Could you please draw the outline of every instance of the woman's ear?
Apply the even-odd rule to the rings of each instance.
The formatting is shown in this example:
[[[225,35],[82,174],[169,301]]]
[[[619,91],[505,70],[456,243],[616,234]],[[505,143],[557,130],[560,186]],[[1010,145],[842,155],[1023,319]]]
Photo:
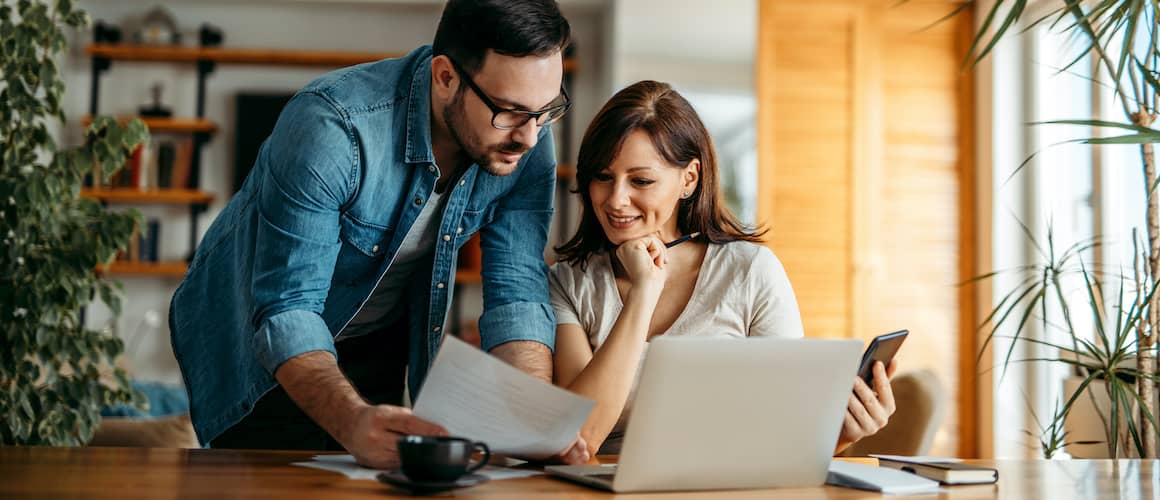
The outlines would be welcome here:
[[[699,182],[701,163],[699,159],[692,159],[682,172],[682,193],[688,193],[690,194],[684,198],[690,197],[695,191]]]
[[[434,56],[431,63],[432,79],[432,91],[440,98],[446,101],[450,99],[458,89],[459,83],[459,76],[448,57],[444,55]]]

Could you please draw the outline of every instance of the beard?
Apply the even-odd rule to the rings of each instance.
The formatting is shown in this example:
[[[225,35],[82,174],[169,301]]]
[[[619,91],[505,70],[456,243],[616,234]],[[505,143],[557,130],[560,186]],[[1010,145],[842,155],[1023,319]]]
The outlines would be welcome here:
[[[522,154],[527,152],[530,148],[526,145],[516,142],[503,143],[491,146],[483,145],[479,135],[475,133],[467,122],[464,101],[464,89],[462,86],[456,94],[443,110],[443,118],[451,137],[458,145],[465,156],[478,165],[487,173],[497,176],[507,176],[514,172],[518,164],[508,164],[498,162],[492,159],[491,153],[516,154]]]

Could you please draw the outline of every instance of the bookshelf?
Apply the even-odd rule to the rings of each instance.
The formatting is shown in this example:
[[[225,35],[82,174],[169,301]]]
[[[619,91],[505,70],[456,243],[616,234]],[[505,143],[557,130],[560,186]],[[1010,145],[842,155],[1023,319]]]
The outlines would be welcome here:
[[[151,132],[187,133],[193,136],[190,182],[188,189],[145,190],[125,189],[86,189],[80,195],[107,203],[132,204],[188,204],[191,208],[190,241],[190,257],[195,253],[198,238],[197,218],[214,198],[213,194],[197,189],[200,182],[200,149],[219,130],[214,122],[205,118],[206,80],[219,64],[341,67],[403,56],[402,52],[373,52],[235,48],[212,46],[189,47],[143,46],[111,43],[98,39],[85,50],[92,60],[90,117],[98,115],[101,74],[109,70],[113,61],[127,61],[196,64],[197,71],[196,116],[180,118],[141,117]],[[114,262],[106,272],[131,275],[183,276],[187,265],[182,262]],[[575,177],[575,166],[562,165],[557,168],[557,196],[564,200]],[[459,268],[455,277],[457,283],[467,285],[481,284],[480,269],[476,266]],[[564,59],[564,85],[571,90],[574,76],[580,65],[569,51]],[[558,125],[562,137],[568,138],[572,125],[567,117]],[[558,148],[563,158],[569,158],[571,153],[566,138]],[[453,328],[458,328],[458,307],[453,307]],[[562,224],[571,224],[569,214],[561,212]],[[86,116],[83,121],[86,126],[92,120]],[[133,117],[118,117],[125,122]]]

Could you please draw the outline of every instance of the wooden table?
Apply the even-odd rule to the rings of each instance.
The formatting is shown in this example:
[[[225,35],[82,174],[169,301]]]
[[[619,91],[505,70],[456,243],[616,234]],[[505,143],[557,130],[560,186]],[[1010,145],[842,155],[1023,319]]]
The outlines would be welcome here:
[[[408,494],[371,480],[351,480],[337,473],[292,466],[291,462],[309,460],[315,452],[245,451],[118,448],[11,448],[0,448],[0,498],[114,498],[120,500],[134,498],[262,498],[282,500],[305,498],[345,499],[350,498],[406,498]],[[1121,460],[1077,460],[1069,461],[971,461],[1000,469],[999,485],[951,487],[936,497],[960,499],[989,498],[1024,499],[1108,498],[1125,499],[1157,499],[1160,467],[1157,461]],[[611,494],[545,477],[495,481],[442,495],[459,497],[521,499],[541,498],[578,500],[610,498]],[[775,498],[842,499],[879,498],[878,494],[834,487],[799,489],[621,495],[616,497],[645,497],[657,499]]]

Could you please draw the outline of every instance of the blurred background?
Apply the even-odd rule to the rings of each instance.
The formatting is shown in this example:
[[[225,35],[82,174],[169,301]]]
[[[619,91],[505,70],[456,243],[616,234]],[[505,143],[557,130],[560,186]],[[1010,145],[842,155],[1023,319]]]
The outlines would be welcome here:
[[[1027,127],[1030,122],[1109,113],[1110,93],[1093,80],[1087,60],[1065,73],[1058,69],[1076,58],[1075,42],[1042,26],[1007,37],[977,66],[966,61],[980,18],[994,2],[979,1],[956,17],[943,18],[963,3],[928,0],[559,0],[574,32],[568,81],[575,105],[566,119],[555,126],[560,169],[556,217],[549,243],[556,246],[571,235],[579,218],[571,173],[579,140],[590,118],[617,89],[644,78],[669,82],[694,104],[709,129],[719,154],[726,201],[742,220],[770,229],[768,244],[784,263],[799,299],[807,337],[864,339],[905,327],[912,332],[898,357],[904,370],[928,372],[938,383],[941,407],[928,452],[937,456],[1036,456],[1041,416],[1050,415],[1067,369],[1015,366],[1000,378],[993,369],[1010,343],[1000,338],[980,356],[986,334],[978,328],[995,304],[1018,280],[965,284],[978,275],[1028,263],[1037,257],[1020,223],[1040,235],[1050,222],[1058,239],[1072,242],[1104,234],[1111,241],[1090,256],[1109,265],[1131,263],[1130,229],[1142,224],[1143,193],[1137,169],[1111,167],[1134,159],[1131,147],[1080,148],[1048,147],[1087,131]],[[114,201],[141,210],[150,223],[135,262],[123,263],[113,276],[124,284],[125,308],[116,322],[97,304],[86,312],[89,326],[110,328],[126,340],[127,360],[135,379],[180,384],[165,318],[191,248],[234,192],[284,100],[306,82],[339,66],[267,63],[219,64],[207,69],[194,62],[112,59],[107,69],[91,51],[95,33],[76,33],[63,66],[67,81],[67,124],[59,131],[65,143],[79,142],[82,118],[89,113],[136,115],[144,109],[164,109],[176,118],[201,117],[190,127],[153,127],[154,157],[173,161],[170,174],[208,198],[172,203]],[[443,5],[440,0],[85,0],[78,2],[94,18],[120,31],[121,44],[146,43],[195,47],[206,24],[221,36],[223,49],[272,49],[311,52],[401,54],[431,41]],[[461,268],[450,330],[470,338],[482,304],[470,263]],[[200,174],[194,186],[182,174],[182,159],[196,151]],[[198,83],[205,84],[200,114]]]

